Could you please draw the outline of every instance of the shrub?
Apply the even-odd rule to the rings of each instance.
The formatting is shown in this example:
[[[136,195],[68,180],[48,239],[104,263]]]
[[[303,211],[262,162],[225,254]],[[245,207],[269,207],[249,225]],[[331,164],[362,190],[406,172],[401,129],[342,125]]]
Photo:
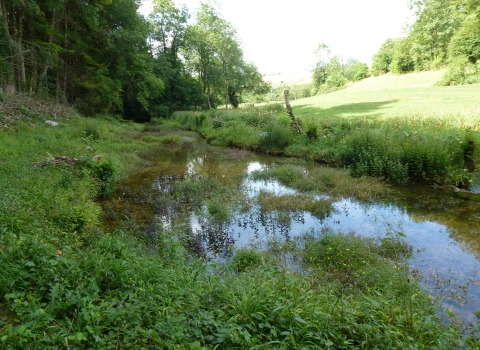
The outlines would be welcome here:
[[[359,81],[364,79],[368,77],[369,75],[369,69],[367,64],[359,62],[357,62],[353,68],[353,80],[355,81]]]
[[[260,139],[259,145],[261,150],[265,151],[269,150],[278,151],[284,150],[286,147],[292,143],[294,137],[292,131],[288,128],[279,125],[271,124],[266,130],[266,131]]]
[[[316,124],[312,123],[308,123],[306,126],[306,135],[308,140],[310,141],[314,141],[318,139],[318,129]]]
[[[95,162],[89,158],[81,160],[81,164],[87,169],[90,170],[92,177],[97,181],[98,189],[98,193],[99,197],[105,197],[111,195],[113,192],[116,179],[116,170],[114,166],[111,162],[107,161],[102,161],[99,163]]]
[[[235,251],[234,256],[230,259],[229,264],[230,268],[236,272],[244,272],[248,270],[256,268],[260,266],[263,260],[263,257],[262,253],[256,250],[243,248]]]
[[[466,69],[468,65],[468,58],[465,56],[458,56],[450,60],[447,70],[439,83],[439,85],[445,86],[462,84],[464,82],[466,75]]]
[[[326,80],[325,84],[327,88],[339,88],[344,86],[347,82],[347,80],[343,74],[339,73],[333,73],[335,74],[328,75]]]

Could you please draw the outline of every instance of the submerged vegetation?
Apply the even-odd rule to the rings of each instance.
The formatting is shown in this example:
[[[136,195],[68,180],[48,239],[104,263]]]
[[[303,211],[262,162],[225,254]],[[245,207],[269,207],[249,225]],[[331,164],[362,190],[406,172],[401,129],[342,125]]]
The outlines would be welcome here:
[[[409,273],[407,261],[410,249],[399,234],[376,240],[325,230],[305,233],[290,241],[274,237],[261,246],[231,250],[216,246],[226,257],[226,262],[209,262],[205,254],[192,254],[192,248],[201,244],[187,227],[174,225],[170,228],[133,226],[126,215],[122,224],[105,234],[100,224],[102,209],[96,198],[112,195],[112,186],[129,174],[149,165],[162,154],[180,149],[195,152],[196,147],[186,131],[172,132],[173,121],[145,127],[104,118],[86,119],[70,115],[56,119],[58,127],[45,124],[43,119],[12,120],[0,139],[0,184],[2,193],[0,217],[0,262],[3,272],[0,277],[0,338],[5,349],[80,348],[183,348],[187,349],[274,348],[369,348],[373,347],[432,348],[446,349],[473,346],[476,338],[465,338],[457,327],[439,324],[435,315],[436,300],[424,293]],[[319,193],[363,199],[381,193],[386,188],[375,179],[361,178],[354,187],[346,171],[328,168],[300,174],[299,160],[291,159],[270,169],[254,172],[252,176],[259,179],[275,178],[302,191],[299,195],[273,195],[262,191],[252,197],[244,196],[236,185],[193,175],[185,177],[155,193],[116,193],[112,196],[130,196],[133,202],[148,201],[160,214],[166,211],[177,212],[190,208],[206,226],[204,233],[218,234],[235,213],[257,205],[260,211],[276,213],[280,222],[294,210],[306,210],[320,218],[332,211],[330,199],[314,197]],[[176,126],[192,123],[191,128],[212,125],[212,130],[225,130],[230,120],[221,116],[183,114],[176,117]],[[239,109],[251,125],[277,127],[289,133],[286,121],[272,124],[269,106],[250,115]],[[294,142],[300,136],[288,134]]]

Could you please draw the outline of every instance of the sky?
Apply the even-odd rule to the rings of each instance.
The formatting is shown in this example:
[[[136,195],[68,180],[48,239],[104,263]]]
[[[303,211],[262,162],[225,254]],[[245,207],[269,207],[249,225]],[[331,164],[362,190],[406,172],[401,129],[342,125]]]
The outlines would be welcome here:
[[[289,1],[275,0],[217,0],[219,13],[237,29],[237,34],[240,39],[246,60],[255,63],[261,73],[267,75],[282,73],[309,71],[315,62],[314,51],[320,43],[326,44],[334,55],[340,55],[345,59],[354,58],[370,65],[373,56],[385,40],[402,36],[410,14],[407,4],[408,0],[293,0]],[[188,7],[193,19],[195,10],[199,7],[200,0],[175,0],[177,5],[183,4]],[[140,13],[147,13],[151,7],[150,0],[145,0]]]

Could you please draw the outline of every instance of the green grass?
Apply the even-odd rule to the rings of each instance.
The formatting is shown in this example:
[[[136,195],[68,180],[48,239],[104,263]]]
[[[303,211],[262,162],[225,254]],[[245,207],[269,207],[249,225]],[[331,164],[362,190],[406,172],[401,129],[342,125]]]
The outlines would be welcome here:
[[[161,129],[144,132],[143,126],[117,121],[112,118],[82,118],[75,116],[58,117],[59,127],[46,126],[41,117],[37,120],[19,118],[8,120],[8,128],[0,132],[0,314],[0,341],[2,349],[274,349],[428,348],[449,349],[475,347],[476,337],[466,338],[457,327],[440,324],[435,315],[436,301],[424,293],[408,273],[407,252],[403,241],[378,241],[326,231],[318,234],[308,234],[284,244],[271,240],[265,251],[241,249],[233,253],[226,263],[209,264],[203,259],[192,256],[187,250],[189,233],[179,228],[167,233],[159,229],[145,240],[134,227],[122,227],[105,233],[100,224],[101,208],[96,199],[102,195],[109,195],[108,187],[144,167],[160,152],[171,152],[182,146],[182,137],[166,136]],[[241,210],[241,196],[209,179],[193,178],[172,187],[166,206],[176,201],[197,207],[208,222],[231,220],[231,210]],[[307,194],[297,199],[316,214],[329,210],[328,203],[315,205]],[[259,110],[250,123],[271,123],[270,111]],[[54,162],[53,157],[62,155],[79,159],[72,164]],[[296,170],[293,166],[274,174],[286,181]],[[334,175],[314,174],[327,187],[331,186]],[[292,198],[277,199],[271,210],[287,210],[284,203]],[[232,119],[222,118],[216,121],[221,125],[232,123]],[[238,111],[236,117],[251,118],[252,114]],[[202,122],[213,127],[213,118],[206,116]],[[98,164],[91,157],[95,155],[103,156]],[[293,259],[294,264],[286,264],[287,259]],[[184,124],[193,120],[186,118]]]
[[[478,128],[480,108],[480,84],[443,87],[435,85],[442,78],[444,71],[427,72],[415,73],[397,76],[388,74],[382,76],[369,78],[353,84],[345,89],[328,94],[306,98],[291,102],[295,116],[333,117],[351,120],[357,118],[376,118],[421,117],[436,117],[455,116],[468,118],[475,117],[475,123]]]

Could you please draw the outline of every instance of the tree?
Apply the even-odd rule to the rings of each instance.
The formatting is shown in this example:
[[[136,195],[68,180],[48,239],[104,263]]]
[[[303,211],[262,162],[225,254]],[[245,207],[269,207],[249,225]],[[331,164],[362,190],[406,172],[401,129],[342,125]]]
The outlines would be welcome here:
[[[413,71],[415,68],[415,64],[412,58],[411,52],[412,50],[412,45],[411,38],[405,38],[397,39],[394,51],[392,56],[392,60],[389,67],[392,73],[399,74],[404,74]]]
[[[369,75],[369,69],[367,64],[359,62],[358,62],[354,65],[353,70],[353,81],[359,81],[364,79],[368,77]]]
[[[163,80],[164,86],[162,94],[155,99],[150,110],[150,116],[155,117],[164,117],[170,115],[173,111],[194,109],[202,104],[202,93],[200,85],[185,69],[185,65],[181,57],[180,52],[185,45],[187,36],[187,22],[190,16],[185,6],[177,8],[171,0],[155,0],[153,10],[149,18],[150,32],[149,39],[153,43],[151,49],[154,53],[154,69],[155,75]]]
[[[354,69],[357,64],[361,62],[357,60],[352,58],[350,58],[345,62],[344,67],[344,74],[348,81],[354,81],[354,73],[355,75]]]
[[[472,63],[476,63],[480,58],[480,19],[479,14],[471,13],[464,20],[460,28],[451,39],[448,49],[449,57],[452,59],[459,56],[464,56]]]
[[[230,23],[222,18],[213,6],[202,2],[200,9],[197,13],[197,20],[195,24],[187,28],[187,39],[183,54],[187,66],[193,75],[201,82],[206,99],[207,108],[212,108],[223,100],[227,109],[230,102],[235,108],[242,100],[242,94],[252,92],[258,93],[269,90],[257,68],[252,64],[245,62],[239,40],[236,35],[236,31]]]
[[[325,84],[327,76],[327,66],[330,59],[331,52],[329,48],[326,44],[320,43],[314,53],[316,57],[316,62],[314,66],[313,71],[312,81],[315,89],[318,89],[321,85]]]
[[[338,88],[343,87],[347,83],[347,79],[345,76],[345,67],[343,63],[343,58],[339,56],[335,56],[331,58],[326,67],[326,76],[325,85],[329,88]]]
[[[387,39],[382,45],[379,50],[374,56],[372,61],[371,74],[375,76],[388,73],[390,70],[390,65],[393,59],[393,54],[395,49],[396,41],[395,39]]]
[[[410,2],[410,6],[415,12],[417,18],[409,35],[412,43],[412,56],[417,70],[430,69],[432,64],[438,64],[445,61],[450,40],[462,22],[464,15],[454,0],[416,0]]]

